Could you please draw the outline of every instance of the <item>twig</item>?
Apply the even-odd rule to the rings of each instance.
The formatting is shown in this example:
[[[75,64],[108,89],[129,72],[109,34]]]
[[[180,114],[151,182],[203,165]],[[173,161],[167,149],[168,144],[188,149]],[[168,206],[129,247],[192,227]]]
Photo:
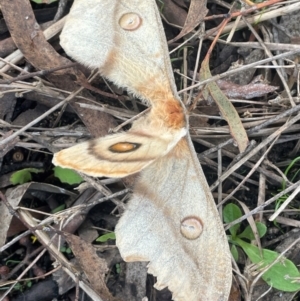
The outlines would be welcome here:
[[[37,76],[43,76],[56,71],[73,67],[79,64],[77,63],[72,62],[70,63],[65,65],[45,70],[37,71],[38,72],[26,73],[28,74],[18,76],[9,80],[0,80],[0,84],[10,84],[17,81],[21,81],[27,79]],[[24,71],[23,69],[22,71]]]
[[[35,119],[34,120],[15,132],[10,136],[4,139],[0,140],[0,146],[4,145],[16,137],[21,134],[35,124],[42,120],[53,112],[55,111],[66,104],[72,99],[85,88],[81,87],[77,90],[77,91],[69,95],[67,98],[56,105],[54,106],[43,114]]]
[[[274,141],[272,143],[267,150],[260,158],[255,164],[248,174],[245,177],[239,184],[238,186],[233,189],[233,191],[220,202],[219,201],[218,206],[222,205],[223,204],[236,193],[249,177],[256,171],[258,167],[265,158],[266,156],[272,148],[275,143],[275,142],[278,138],[277,136]],[[239,162],[238,161],[238,166],[240,166]],[[223,174],[222,176],[224,176]]]
[[[290,5],[285,6],[266,12],[259,12],[255,15],[253,16],[247,17],[248,23],[249,21],[252,25],[258,22],[262,22],[271,19],[276,18],[280,16],[294,12],[300,9],[300,3],[298,0],[297,2]],[[230,31],[234,25],[233,21],[232,23],[226,25],[222,33],[223,34],[230,32]],[[243,28],[246,27],[246,23],[240,22],[237,28],[238,30]],[[211,28],[213,29],[208,30],[206,34],[210,36],[215,33],[215,28]],[[231,15],[232,18],[241,14],[240,12],[236,12]],[[257,6],[255,6],[250,9],[253,11],[257,10]],[[248,10],[245,10],[244,14],[248,14],[252,11]],[[264,4],[270,5],[267,0]],[[286,1],[283,1],[278,4],[281,4],[285,2]]]
[[[244,18],[243,19],[245,23],[246,23],[248,27],[259,42],[263,48],[266,54],[271,58],[273,58],[274,57],[270,51],[266,46],[260,37],[249,22]],[[278,75],[281,80],[282,84],[284,87],[288,97],[293,108],[296,105],[290,92],[290,90],[282,73],[282,70],[278,69],[276,69],[276,71]],[[277,61],[273,60],[272,63],[274,66],[279,67]]]
[[[52,241],[43,231],[39,230],[42,226],[36,224],[28,213],[21,210],[19,212],[12,207],[0,190],[0,197],[1,199],[7,207],[10,213],[12,214],[22,221],[27,228],[30,229],[44,246],[51,254],[55,258],[59,261],[62,267],[67,274],[75,281],[76,281],[78,275],[80,274],[73,265],[71,265],[68,261],[52,243]],[[103,301],[89,286],[82,281],[79,281],[79,286],[95,301]]]
[[[291,51],[287,52],[277,55],[272,58],[268,58],[249,64],[245,65],[241,67],[229,70],[221,74],[213,76],[210,78],[200,82],[185,89],[180,90],[178,93],[181,94],[187,91],[195,88],[199,88],[205,84],[228,76],[237,73],[241,71],[247,70],[254,67],[271,62],[271,61],[290,56],[300,53],[300,49],[298,49]]]
[[[276,122],[282,118],[293,114],[299,111],[300,111],[300,105],[296,105],[296,106],[287,110],[282,113],[281,113],[276,116],[271,118],[257,126],[254,127],[246,131],[248,135],[256,132]],[[209,155],[209,154],[217,151],[218,149],[223,147],[229,144],[234,142],[234,139],[232,138],[224,142],[206,151],[205,151],[198,155],[200,159],[205,156]]]
[[[264,140],[250,152],[240,160],[239,165],[240,165],[247,161],[260,150],[265,146],[267,145],[284,131],[288,128],[293,124],[300,120],[300,114],[298,114],[287,122],[273,133]],[[226,174],[222,175],[211,187],[211,191],[212,190],[218,186],[220,180],[221,181],[222,181],[229,175],[238,168],[236,163],[236,165],[232,167],[228,170]]]
[[[225,230],[229,229],[231,227],[236,224],[240,223],[244,220],[248,218],[248,216],[253,215],[260,212],[262,209],[268,206],[281,197],[285,195],[290,192],[299,187],[300,183],[300,181],[297,181],[297,182],[293,184],[273,197],[271,198],[263,204],[250,211],[248,214],[244,215],[241,217],[230,223],[225,226]]]
[[[269,219],[269,221],[274,221],[276,218],[287,206],[295,197],[300,191],[300,186],[296,188],[293,192],[284,202],[280,207]]]

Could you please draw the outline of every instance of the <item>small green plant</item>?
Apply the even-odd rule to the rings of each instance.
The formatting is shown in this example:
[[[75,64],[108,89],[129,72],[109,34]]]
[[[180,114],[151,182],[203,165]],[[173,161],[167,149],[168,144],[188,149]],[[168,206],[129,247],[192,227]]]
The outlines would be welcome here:
[[[81,183],[84,180],[76,172],[70,169],[64,168],[62,168],[58,166],[57,166],[53,168],[55,177],[57,177],[62,183],[66,183],[72,185]]]
[[[63,247],[60,248],[60,250],[62,253],[71,254],[72,252],[71,248],[63,246]]]
[[[36,3],[39,4],[48,4],[58,1],[56,0],[31,0],[31,1]]]
[[[10,266],[8,265],[12,264],[15,265],[13,264],[18,264],[22,261],[18,260],[7,260],[5,263],[5,265]]]
[[[26,168],[21,170],[20,170],[13,173],[10,178],[10,181],[13,185],[22,184],[29,182],[32,180],[32,173],[40,173],[44,171],[45,170],[33,168]]]
[[[291,170],[294,166],[300,159],[300,157],[296,157],[287,167],[284,172],[284,173],[287,178]],[[282,203],[287,199],[289,195],[287,193],[276,200],[275,211],[279,208]],[[297,169],[297,170],[293,175],[291,178],[292,183],[298,174],[299,174],[300,170],[300,169]],[[286,181],[284,181],[282,182],[282,186],[280,190],[281,191],[282,191],[286,189]]]
[[[28,280],[29,281],[25,281],[22,285],[20,282],[16,283],[13,289],[15,291],[23,292],[26,288],[30,288],[32,285],[32,281]],[[1,287],[0,290],[6,290],[10,288],[5,286],[3,287]]]
[[[251,262],[256,264],[259,272],[261,271],[270,265],[277,259],[280,254],[274,251],[266,249],[259,249],[258,247],[247,242],[244,240],[254,240],[254,235],[252,229],[248,225],[244,231],[240,233],[241,224],[239,223],[229,229],[230,234],[228,237],[230,243],[232,244],[231,251],[236,261],[238,254],[236,246],[240,246],[247,255]],[[292,292],[300,290],[300,274],[297,268],[292,261],[289,260],[282,256],[278,262],[277,262],[264,272],[261,278],[271,286],[281,291]],[[224,207],[223,215],[225,223],[229,223],[241,217],[242,213],[240,209],[237,205],[230,203]],[[265,234],[267,229],[265,225],[261,223],[256,223],[256,225],[259,237],[263,237]]]
[[[59,206],[52,210],[51,213],[54,214],[63,210],[67,207],[65,206],[67,205],[63,204]]]
[[[121,270],[121,266],[118,262],[115,266],[117,274],[120,274]]]
[[[109,239],[114,240],[116,239],[115,234],[114,232],[110,232],[110,233],[105,234],[101,236],[96,239],[97,242],[107,242]]]

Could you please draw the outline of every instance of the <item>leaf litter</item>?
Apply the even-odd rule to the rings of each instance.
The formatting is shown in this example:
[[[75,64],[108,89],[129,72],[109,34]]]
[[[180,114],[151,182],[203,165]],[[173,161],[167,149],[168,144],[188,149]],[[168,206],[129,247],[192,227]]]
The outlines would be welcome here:
[[[74,282],[64,294],[77,294],[78,286],[96,300],[100,300],[93,283],[99,275],[90,275],[91,279],[87,281],[81,278],[97,260],[89,245],[81,241],[86,237],[78,237],[79,245],[74,247],[73,235],[87,220],[92,221],[100,236],[114,229],[118,217],[123,211],[123,201],[128,198],[126,194],[109,198],[112,193],[134,184],[134,177],[123,180],[88,180],[88,188],[80,192],[75,200],[74,185],[61,183],[53,174],[51,163],[51,154],[81,139],[104,135],[117,126],[120,121],[129,124],[133,111],[136,115],[146,108],[143,103],[95,75],[92,83],[86,76],[90,72],[80,66],[71,66],[69,60],[57,52],[58,47],[57,38],[51,39],[62,29],[64,18],[54,23],[55,16],[49,6],[22,2],[1,7],[10,37],[0,41],[1,73],[0,141],[1,167],[0,185],[9,200],[17,194],[16,203],[11,203],[24,223],[13,230],[13,236],[8,236],[10,228],[17,225],[9,212],[1,201],[1,217],[0,271],[11,270],[15,273],[2,274],[2,283],[8,293],[13,296],[27,292],[37,296],[41,288],[29,285],[32,280],[40,283],[43,290],[47,287],[62,289],[52,282],[46,282],[43,276],[53,274],[60,266]],[[299,218],[297,193],[281,212],[280,219],[270,222],[269,217],[284,204],[297,186],[299,180],[298,163],[300,130],[297,117],[299,110],[299,82],[298,69],[300,4],[296,1],[269,1],[258,4],[248,2],[242,10],[236,2],[232,6],[226,1],[218,1],[217,5],[209,1],[170,1],[169,5],[162,5],[163,19],[167,20],[165,28],[170,49],[183,48],[172,55],[173,67],[180,70],[177,74],[178,87],[183,87],[181,94],[184,99],[191,92],[190,116],[193,120],[190,131],[215,197],[220,204],[246,176],[245,182],[227,202],[238,205],[240,200],[249,209],[241,218],[253,215],[254,220],[267,226],[267,234],[261,238],[262,248],[285,254],[296,266],[300,261],[296,255],[300,245],[294,233]],[[111,293],[122,300],[141,300],[140,295],[146,296],[146,286],[143,282],[136,285],[133,293],[129,288],[138,280],[128,277],[132,264],[125,265],[116,254],[110,259],[115,247],[112,239],[95,246],[109,264],[94,269],[98,270]],[[277,291],[255,278],[261,270],[257,265],[251,268],[251,257],[258,256],[255,247],[247,247],[249,240],[236,247],[239,253],[246,251],[233,268],[244,277],[238,277],[231,300],[255,300],[261,296],[264,300],[277,300]],[[219,96],[203,97],[203,88],[213,89],[221,90],[240,118],[227,118],[216,104]],[[33,50],[29,42],[32,31],[22,23],[28,15],[34,28],[37,10],[43,10],[48,19],[39,19],[40,25],[47,26],[44,36],[37,29],[38,47]],[[45,164],[43,173],[32,174],[33,182],[14,186],[9,180],[12,174],[25,168],[34,168],[41,162]],[[222,33],[205,64],[206,75],[192,82],[189,75],[198,74],[202,70],[195,69],[197,56],[202,63],[212,40],[221,29]],[[170,300],[170,293],[156,291],[148,295],[149,300]],[[237,138],[231,139],[231,121],[235,127],[239,124],[238,134],[244,129],[241,148]],[[183,43],[197,28],[204,17],[206,33],[199,34]],[[235,22],[235,17],[244,16],[262,39],[258,39],[242,20]],[[94,91],[80,90],[80,83],[87,87],[91,85],[105,92],[105,96],[100,96]],[[105,196],[105,202],[91,208],[81,204],[101,199]],[[29,271],[36,266],[43,269],[38,272],[21,274],[25,261]],[[273,140],[277,139],[269,152],[259,165],[255,165]],[[285,292],[283,288],[281,293],[285,300],[292,300],[297,292]],[[267,58],[272,59],[271,55],[276,56],[277,66],[261,62]],[[37,264],[27,253],[39,254],[45,250]],[[259,146],[252,151],[245,139],[245,132],[250,141]],[[21,150],[24,158],[19,162],[14,159],[14,155]],[[19,242],[25,234],[30,238],[25,247]],[[29,120],[25,116],[30,110],[39,117]],[[247,222],[240,222],[240,235],[247,229]],[[82,263],[80,269],[71,261],[74,256]],[[230,15],[231,19],[222,29],[219,24]],[[78,103],[98,106],[100,110],[93,110]],[[139,265],[139,272],[145,276],[146,266]],[[17,125],[13,121],[19,116],[25,123]],[[67,208],[52,214],[54,210],[62,205]],[[59,239],[57,234],[62,230],[68,233]],[[52,233],[50,238],[42,233],[41,229]],[[211,78],[216,81],[212,84],[202,82]],[[275,235],[270,231],[274,227],[280,231]],[[75,249],[70,254],[66,254],[67,247]],[[51,298],[59,297],[53,288]],[[77,97],[66,106],[68,98]],[[294,277],[293,283],[299,283],[299,277]],[[202,9],[203,17],[195,18]],[[21,276],[16,287],[16,275]],[[20,79],[25,74],[29,74],[27,79]],[[247,178],[252,168],[256,171]],[[233,32],[229,41],[227,33]],[[84,130],[77,126],[84,123]],[[214,164],[207,164],[209,158]],[[148,275],[148,282],[154,281]],[[82,248],[86,253],[77,252]],[[240,154],[235,144],[239,145]],[[259,260],[252,260],[256,265]]]

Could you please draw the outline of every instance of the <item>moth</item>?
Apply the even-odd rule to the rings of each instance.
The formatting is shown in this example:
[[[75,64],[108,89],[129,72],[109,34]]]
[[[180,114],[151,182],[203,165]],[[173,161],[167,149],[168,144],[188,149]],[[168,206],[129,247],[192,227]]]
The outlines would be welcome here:
[[[53,164],[73,169],[95,177],[122,177],[139,172],[128,207],[115,228],[116,242],[124,261],[148,261],[148,272],[157,277],[156,289],[168,287],[175,301],[227,301],[231,285],[231,258],[225,233],[212,196],[196,155],[188,130],[188,120],[185,108],[177,93],[160,16],[155,0],[75,0],[60,37],[61,44],[67,54],[87,67],[98,68],[103,76],[132,93],[151,106],[149,114],[135,121],[129,131],[110,135],[79,144],[54,154]]]

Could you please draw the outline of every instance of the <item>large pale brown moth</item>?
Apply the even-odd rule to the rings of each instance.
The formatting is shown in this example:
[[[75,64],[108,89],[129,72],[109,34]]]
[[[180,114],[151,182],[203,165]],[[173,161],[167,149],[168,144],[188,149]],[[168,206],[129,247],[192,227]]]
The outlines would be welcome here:
[[[124,261],[148,261],[148,271],[157,277],[156,289],[167,287],[172,291],[174,301],[227,301],[231,285],[231,261],[227,240],[212,196],[195,153],[188,131],[188,123],[185,108],[177,94],[160,16],[154,0],[75,0],[61,35],[61,44],[67,54],[79,62],[91,68],[99,68],[102,75],[121,87],[125,87],[136,96],[152,105],[149,114],[135,121],[128,132],[115,134],[83,143],[56,153],[53,160],[54,164],[80,171],[92,176],[122,177],[139,172],[131,199],[116,228],[116,242]]]

